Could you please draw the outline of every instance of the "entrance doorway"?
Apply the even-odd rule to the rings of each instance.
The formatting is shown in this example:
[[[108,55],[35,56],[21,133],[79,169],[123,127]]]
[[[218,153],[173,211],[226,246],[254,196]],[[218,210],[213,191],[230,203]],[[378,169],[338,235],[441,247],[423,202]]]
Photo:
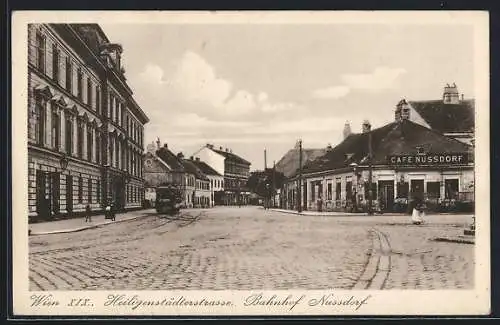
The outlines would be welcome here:
[[[458,179],[446,179],[445,182],[445,199],[457,199],[458,197],[459,184]]]
[[[393,210],[394,202],[394,181],[390,180],[387,180],[383,181],[379,181],[378,184],[379,189],[378,194],[378,199],[380,204],[380,208],[385,212],[391,211]]]
[[[411,198],[419,197],[423,199],[424,195],[424,180],[411,180]]]
[[[44,219],[48,219],[51,215],[50,187],[47,183],[47,173],[41,170],[36,170],[36,206],[38,217]]]
[[[112,202],[114,205],[116,210],[122,210],[125,206],[125,193],[124,182],[121,177],[114,177],[113,182],[112,198]]]
[[[307,210],[307,184],[304,182],[302,185],[302,210]]]

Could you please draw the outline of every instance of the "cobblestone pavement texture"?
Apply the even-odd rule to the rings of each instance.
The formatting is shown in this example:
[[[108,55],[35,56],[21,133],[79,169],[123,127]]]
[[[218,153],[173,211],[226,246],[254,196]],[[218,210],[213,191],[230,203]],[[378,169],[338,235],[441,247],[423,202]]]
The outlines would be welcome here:
[[[72,233],[46,235],[29,237],[30,256],[29,263],[30,290],[192,290],[339,289],[349,289],[355,286],[376,254],[390,255],[390,271],[384,277],[383,287],[407,289],[471,288],[474,271],[473,245],[428,241],[432,236],[460,232],[463,225],[462,220],[456,222],[450,217],[444,222],[416,227],[404,221],[371,217],[352,217],[340,218],[292,215],[250,207],[224,208],[186,211],[175,217],[164,216],[148,213],[137,219]],[[374,233],[383,234],[389,241],[390,251],[375,252]]]

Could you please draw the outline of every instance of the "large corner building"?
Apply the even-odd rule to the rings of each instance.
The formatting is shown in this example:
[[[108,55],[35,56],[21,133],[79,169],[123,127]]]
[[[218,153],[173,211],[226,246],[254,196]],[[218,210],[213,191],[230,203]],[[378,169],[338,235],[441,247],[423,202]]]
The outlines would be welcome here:
[[[134,99],[125,77],[125,71],[121,64],[122,46],[111,42],[97,24],[30,24],[28,28],[28,100],[27,104],[28,118],[28,199],[29,215],[31,219],[45,219],[53,217],[68,216],[83,211],[88,203],[94,211],[101,210],[107,203],[113,203],[118,210],[142,207],[144,185],[142,171],[142,163],[144,124],[150,121]]]

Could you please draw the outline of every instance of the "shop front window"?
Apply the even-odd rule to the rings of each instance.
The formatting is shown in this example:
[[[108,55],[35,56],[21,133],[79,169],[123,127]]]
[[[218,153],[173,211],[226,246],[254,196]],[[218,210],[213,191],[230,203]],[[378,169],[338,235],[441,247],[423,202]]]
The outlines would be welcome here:
[[[408,182],[399,182],[397,185],[397,197],[400,198],[408,198],[409,190],[409,186]]]
[[[427,197],[430,199],[439,199],[440,197],[440,182],[427,182]]]
[[[348,181],[347,183],[346,181],[346,196],[347,200],[352,200],[352,181]]]

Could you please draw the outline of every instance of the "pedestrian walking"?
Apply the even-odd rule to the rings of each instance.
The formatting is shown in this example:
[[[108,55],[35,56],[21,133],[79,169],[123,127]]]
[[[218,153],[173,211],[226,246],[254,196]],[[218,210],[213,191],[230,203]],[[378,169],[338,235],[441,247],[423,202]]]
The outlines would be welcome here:
[[[87,203],[85,210],[85,222],[92,222],[91,209],[90,205],[88,204]]]
[[[107,204],[105,208],[105,219],[109,219],[113,218],[111,216],[111,205],[109,204]]]
[[[115,211],[115,207],[114,204],[111,204],[110,212],[111,214],[111,220],[114,221],[115,221],[116,217]]]

